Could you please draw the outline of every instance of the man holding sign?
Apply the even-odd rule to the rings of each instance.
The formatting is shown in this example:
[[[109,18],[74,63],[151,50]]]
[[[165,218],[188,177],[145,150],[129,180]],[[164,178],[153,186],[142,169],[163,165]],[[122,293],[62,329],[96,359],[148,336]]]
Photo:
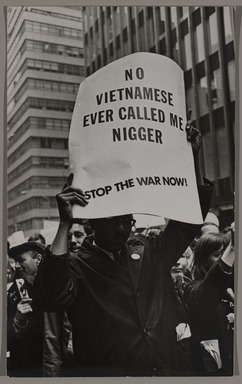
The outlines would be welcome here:
[[[142,254],[133,253],[132,249],[127,243],[134,220],[132,214],[137,212],[137,204],[132,211],[129,200],[121,213],[110,214],[115,207],[101,206],[102,217],[98,211],[96,218],[91,206],[95,198],[90,199],[85,187],[85,193],[73,183],[73,177],[70,177],[66,186],[56,197],[60,216],[60,223],[56,237],[39,269],[36,281],[36,302],[46,311],[66,310],[73,327],[73,345],[76,363],[76,371],[69,374],[73,376],[178,376],[192,374],[189,340],[191,334],[188,319],[177,299],[170,273],[170,269],[180,257],[199,231],[199,215],[186,222],[170,220],[164,231],[145,245]],[[185,146],[194,155],[195,171],[202,213],[201,220],[208,213],[212,189],[211,183],[204,185],[198,162],[198,154],[201,142],[201,134],[189,124],[185,132],[193,147]],[[85,217],[89,205],[90,223],[95,235],[85,239],[80,250],[76,253],[68,253],[68,234],[73,217],[73,206],[78,206],[79,217]],[[157,91],[149,95],[154,99],[175,102],[165,94]],[[117,96],[117,91],[99,96],[99,102],[105,99],[112,104]],[[187,203],[183,210],[190,211],[193,207],[192,203]],[[149,214],[154,208],[149,203],[152,198],[152,193],[146,203],[150,207]],[[189,195],[188,201],[194,202],[193,197]],[[123,97],[123,91],[118,91],[119,97]],[[157,116],[153,110],[153,120]],[[164,206],[167,201],[160,201]],[[86,116],[85,123],[89,121]]]

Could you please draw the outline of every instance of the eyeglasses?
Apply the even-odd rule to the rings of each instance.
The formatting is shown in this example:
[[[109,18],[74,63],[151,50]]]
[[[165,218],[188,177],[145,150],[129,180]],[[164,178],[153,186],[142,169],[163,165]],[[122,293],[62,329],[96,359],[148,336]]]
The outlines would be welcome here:
[[[122,217],[116,217],[118,218],[113,217],[115,218],[106,218],[104,222],[111,226],[114,226],[122,224],[125,229],[128,228],[130,228],[135,225],[136,221],[135,219]]]

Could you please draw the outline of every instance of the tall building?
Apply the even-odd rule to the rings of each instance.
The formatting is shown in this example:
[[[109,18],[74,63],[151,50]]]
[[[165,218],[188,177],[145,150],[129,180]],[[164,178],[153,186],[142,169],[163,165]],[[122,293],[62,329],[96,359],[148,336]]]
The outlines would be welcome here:
[[[204,175],[215,183],[215,191],[212,203],[213,210],[220,218],[221,228],[233,221],[234,181],[234,132],[235,110],[235,62],[234,39],[234,7],[83,7],[83,21],[86,77],[106,64],[131,53],[144,51],[156,53],[170,57],[180,65],[184,72],[187,105],[193,110],[193,118],[196,125],[203,134],[203,144],[201,154],[201,161]]]
[[[58,214],[55,197],[63,185],[68,174],[68,142],[69,128],[77,92],[80,83],[84,78],[84,56],[82,26],[82,14],[80,6],[70,7],[21,6],[17,7],[8,7],[7,18],[7,94],[8,166],[8,235],[17,230],[23,230],[26,236],[39,231],[43,228],[43,219],[58,219]]]

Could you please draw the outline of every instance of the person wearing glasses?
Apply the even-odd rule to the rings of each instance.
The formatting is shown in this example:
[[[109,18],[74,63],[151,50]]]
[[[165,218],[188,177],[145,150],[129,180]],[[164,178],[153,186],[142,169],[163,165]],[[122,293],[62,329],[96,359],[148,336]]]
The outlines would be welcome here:
[[[85,238],[79,251],[72,253],[68,251],[68,235],[72,221],[72,207],[75,203],[85,207],[88,203],[82,190],[71,186],[71,176],[68,183],[57,196],[57,202],[60,218],[59,228],[53,242],[40,266],[35,282],[35,303],[46,311],[62,309],[66,311],[72,325],[73,335],[73,344],[76,367],[69,376],[88,376],[93,377],[116,376],[171,376],[190,375],[192,370],[189,343],[190,331],[188,320],[181,309],[173,285],[170,270],[186,249],[199,231],[201,226],[170,220],[164,231],[154,238],[150,239],[144,247],[142,254],[136,254],[127,242],[132,228],[135,223],[132,213],[114,217],[107,217],[88,220],[94,234]],[[198,162],[198,153],[201,142],[201,134],[189,124],[186,135],[192,144],[201,207],[204,219],[208,211],[213,187],[209,182],[202,179]]]

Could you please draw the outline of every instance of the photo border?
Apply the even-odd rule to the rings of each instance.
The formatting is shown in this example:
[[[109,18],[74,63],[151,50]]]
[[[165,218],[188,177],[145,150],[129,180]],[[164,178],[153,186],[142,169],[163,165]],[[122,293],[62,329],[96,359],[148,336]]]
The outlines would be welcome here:
[[[242,238],[241,223],[242,217],[241,198],[238,191],[242,191],[242,179],[241,175],[242,161],[242,155],[240,155],[240,149],[242,146],[242,138],[240,132],[240,121],[242,121],[242,39],[241,35],[242,31],[241,25],[242,15],[242,10],[241,1],[220,1],[212,0],[200,1],[196,0],[190,1],[186,0],[154,1],[151,2],[142,0],[119,1],[91,0],[87,1],[81,0],[51,0],[18,0],[12,1],[0,0],[0,43],[1,53],[0,57],[1,63],[0,78],[1,96],[0,109],[2,118],[2,122],[0,132],[0,157],[1,161],[0,174],[0,179],[2,187],[0,191],[1,196],[0,205],[0,226],[2,230],[0,231],[1,257],[0,279],[1,283],[0,308],[1,308],[0,319],[0,383],[45,383],[57,379],[59,384],[72,383],[111,383],[123,383],[125,380],[133,384],[147,383],[152,381],[152,383],[170,383],[189,384],[204,383],[216,380],[227,384],[232,383],[239,384],[241,381],[240,373],[242,361],[242,332],[239,326],[242,322],[242,308],[241,304],[242,294],[242,286],[241,279],[237,278],[242,275],[241,261],[238,260],[242,253]],[[6,266],[7,245],[6,243],[7,235],[7,227],[6,223],[7,213],[7,153],[6,144],[7,134],[6,127],[7,123],[6,110],[6,13],[5,6],[38,5],[44,5],[55,6],[68,5],[104,6],[220,6],[239,6],[236,10],[236,25],[235,32],[236,54],[236,86],[235,139],[235,192],[235,219],[236,225],[235,240],[236,246],[235,291],[237,298],[236,312],[235,343],[235,369],[234,376],[230,377],[189,377],[127,378],[25,378],[10,378],[5,376],[6,368],[6,360],[5,356],[6,346]]]

